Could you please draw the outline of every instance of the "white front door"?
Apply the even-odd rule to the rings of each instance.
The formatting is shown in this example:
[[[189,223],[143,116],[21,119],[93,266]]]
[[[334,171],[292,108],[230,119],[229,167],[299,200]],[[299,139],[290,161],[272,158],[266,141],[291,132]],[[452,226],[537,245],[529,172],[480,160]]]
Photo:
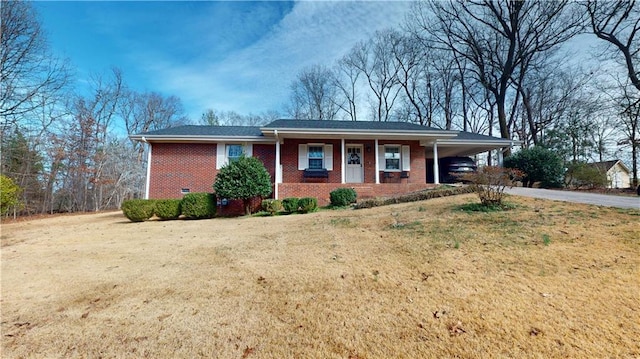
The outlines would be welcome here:
[[[363,183],[363,170],[362,145],[346,145],[346,161],[345,159],[346,166],[346,183]]]

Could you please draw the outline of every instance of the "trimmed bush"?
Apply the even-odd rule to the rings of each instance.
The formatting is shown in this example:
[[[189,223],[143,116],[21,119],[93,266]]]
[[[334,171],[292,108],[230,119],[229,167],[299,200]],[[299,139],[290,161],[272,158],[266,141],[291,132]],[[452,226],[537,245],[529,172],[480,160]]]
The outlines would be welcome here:
[[[318,207],[318,203],[317,198],[307,197],[303,198],[300,198],[298,202],[299,206],[299,209],[300,213],[308,213],[316,211]]]
[[[181,199],[163,199],[155,201],[155,215],[161,219],[165,220],[176,219],[180,216],[181,212]]]
[[[330,201],[332,206],[341,207],[346,206],[352,203],[356,202],[357,195],[355,190],[352,188],[338,188],[330,193]]]
[[[236,160],[230,162],[221,168],[216,177],[213,187],[216,194],[222,198],[235,199],[239,199],[243,201],[246,215],[250,215],[252,208],[251,203],[254,198],[258,197],[263,198],[271,195],[272,189],[270,176],[261,160],[255,157],[246,157],[243,155]]]
[[[299,207],[299,199],[295,197],[289,197],[291,198],[286,198],[282,200],[282,204],[285,211],[289,213],[293,213],[298,211]]]
[[[193,219],[202,219],[215,217],[216,211],[216,198],[214,194],[210,193],[189,193],[184,195],[181,204],[182,213],[186,218]]]
[[[124,214],[130,221],[135,222],[141,222],[147,220],[153,216],[155,209],[155,201],[151,200],[141,199],[134,199],[130,200],[125,200],[122,204],[121,208]]]
[[[263,210],[273,215],[281,210],[282,210],[283,206],[281,201],[280,200],[272,199],[266,199],[262,201],[261,205]]]

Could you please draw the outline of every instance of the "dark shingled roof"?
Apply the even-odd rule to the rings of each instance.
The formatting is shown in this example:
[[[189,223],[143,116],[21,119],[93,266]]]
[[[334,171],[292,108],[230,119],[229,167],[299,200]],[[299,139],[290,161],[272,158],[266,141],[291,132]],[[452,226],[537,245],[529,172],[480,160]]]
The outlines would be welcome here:
[[[209,126],[187,125],[186,126],[182,126],[151,131],[139,135],[144,136],[226,136],[250,137],[251,136],[258,137],[263,135],[259,127],[247,126]]]
[[[423,126],[416,124],[404,122],[353,121],[331,121],[309,120],[295,120],[282,119],[271,122],[262,128],[267,129],[279,129],[283,128],[298,129],[310,128],[315,129],[357,130],[384,130],[407,131],[439,131],[439,129]]]
[[[614,166],[619,160],[611,160],[609,161],[589,163],[588,164],[588,165],[597,169],[602,172],[606,172]]]
[[[467,132],[460,131],[456,137],[452,138],[454,140],[479,141],[503,140],[506,140],[501,138],[485,135]]]

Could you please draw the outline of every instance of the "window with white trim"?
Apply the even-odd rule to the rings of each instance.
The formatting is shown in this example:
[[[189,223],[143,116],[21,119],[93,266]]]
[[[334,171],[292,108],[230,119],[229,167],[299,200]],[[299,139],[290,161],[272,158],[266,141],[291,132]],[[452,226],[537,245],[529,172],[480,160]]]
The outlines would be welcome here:
[[[385,170],[400,170],[401,157],[400,146],[385,146],[385,151],[384,155],[385,161]]]
[[[308,158],[308,169],[324,169],[324,146],[309,145],[307,154]]]
[[[244,153],[243,146],[239,144],[228,144],[226,153],[227,153],[227,157],[228,163],[230,163],[238,160]]]
[[[333,144],[313,143],[307,144],[298,144],[298,170],[315,169],[325,169],[329,171],[333,170]]]
[[[380,170],[389,172],[402,171],[410,171],[410,165],[411,161],[410,158],[411,150],[409,145],[390,144],[388,145],[380,145],[378,148],[378,165]]]

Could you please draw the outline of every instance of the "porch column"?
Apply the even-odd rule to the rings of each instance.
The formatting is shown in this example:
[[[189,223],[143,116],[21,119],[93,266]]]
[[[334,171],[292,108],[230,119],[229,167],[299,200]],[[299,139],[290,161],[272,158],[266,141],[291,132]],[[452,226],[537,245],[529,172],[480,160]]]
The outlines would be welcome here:
[[[438,154],[437,140],[435,140],[433,145],[434,165],[433,164],[434,176],[434,184],[438,184],[440,183],[439,176],[439,168],[438,161],[439,163]]]
[[[374,158],[375,166],[375,182],[376,184],[380,184],[380,174],[379,176],[380,167],[379,169],[380,164],[378,163],[379,155],[379,142],[377,138],[376,137],[374,145],[375,153],[375,160]]]
[[[281,166],[280,162],[281,162],[280,156],[281,158],[280,149],[280,141],[278,137],[277,136],[277,129],[275,132],[276,136],[275,151],[276,149],[275,156],[275,174],[274,195],[274,199],[278,199],[279,197],[278,188],[279,190],[279,183],[282,183],[282,175]]]
[[[342,184],[346,183],[346,178],[345,157],[345,140],[343,137],[341,140],[341,182]]]
[[[153,144],[149,143],[148,144],[147,165],[145,189],[145,199],[149,199],[150,190],[150,186],[151,166],[152,146],[152,145]],[[143,139],[144,141],[144,136]]]
[[[499,148],[497,151],[497,165],[500,167],[504,166],[503,165],[503,156],[504,148]]]

